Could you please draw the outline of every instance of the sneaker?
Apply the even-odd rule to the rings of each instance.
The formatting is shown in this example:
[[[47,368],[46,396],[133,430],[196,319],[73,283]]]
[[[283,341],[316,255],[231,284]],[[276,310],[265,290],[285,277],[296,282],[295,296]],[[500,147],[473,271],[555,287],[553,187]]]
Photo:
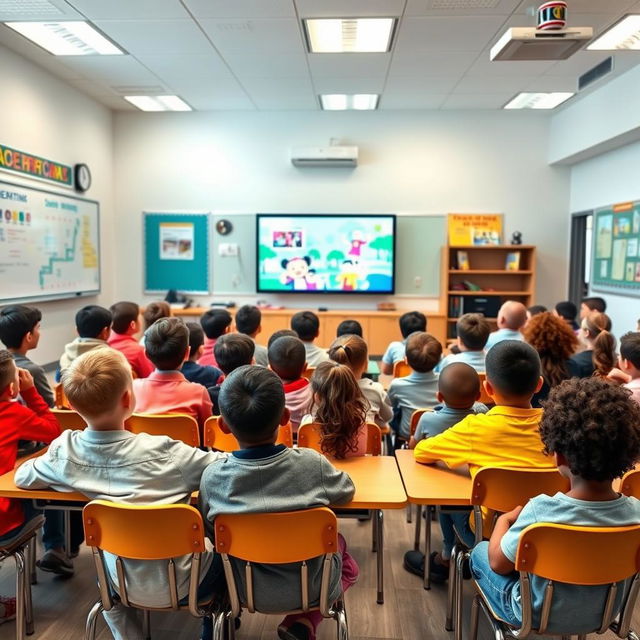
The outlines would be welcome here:
[[[13,597],[6,597],[0,596],[0,624],[16,619],[16,599]]]
[[[300,622],[294,622],[291,626],[287,627],[281,624],[278,628],[278,638],[281,640],[314,640],[315,638],[310,628],[306,625]]]
[[[66,554],[52,549],[46,551],[42,558],[35,563],[41,570],[65,576],[72,576],[74,573],[74,569],[73,564]]]
[[[413,550],[405,552],[403,567],[408,571],[421,577],[424,577],[424,566],[425,558],[424,554],[419,551]],[[435,558],[438,552],[431,552],[429,564],[430,578],[431,582],[436,584],[443,583],[448,579],[449,573],[449,568],[435,562]]]

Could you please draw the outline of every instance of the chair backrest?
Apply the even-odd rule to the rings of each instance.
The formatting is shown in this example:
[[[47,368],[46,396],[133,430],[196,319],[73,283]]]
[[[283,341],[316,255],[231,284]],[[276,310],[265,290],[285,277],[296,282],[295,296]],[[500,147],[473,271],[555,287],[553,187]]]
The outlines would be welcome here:
[[[183,442],[189,445],[196,447],[200,446],[200,436],[197,421],[191,415],[175,414],[161,414],[157,415],[147,414],[134,414],[125,423],[126,429],[134,433],[146,433],[152,435],[164,435]]]
[[[486,379],[486,373],[477,373],[480,381],[480,397],[478,401],[487,405],[491,405],[495,404],[493,399],[486,391],[483,384]]]
[[[71,410],[52,408],[51,412],[56,418],[62,430],[84,430],[87,426],[86,421],[76,412]]]
[[[58,383],[54,385],[54,403],[56,408],[70,410],[71,408],[65,393],[63,387],[62,383]]]
[[[410,366],[403,360],[394,362],[393,371],[393,378],[405,377],[411,374],[412,370]]]
[[[308,367],[301,373],[302,377],[308,380],[310,380],[313,375],[315,371],[315,367]]]
[[[179,609],[179,599],[174,558],[188,555],[192,556],[189,596],[189,608],[194,615],[202,615],[197,606],[197,592],[199,581],[200,554],[205,551],[204,528],[201,514],[193,507],[184,504],[141,506],[124,505],[95,499],[83,508],[83,520],[86,544],[92,548],[103,605],[109,609],[113,603],[103,551],[115,555],[119,597],[126,606],[136,605],[128,599],[126,575],[123,559],[146,560],[167,560],[167,579],[172,609]]]
[[[620,490],[623,494],[640,499],[640,469],[635,469],[626,473],[623,477],[620,486]]]
[[[614,606],[619,582],[634,576],[616,631],[620,637],[627,637],[631,617],[640,586],[640,525],[602,528],[542,523],[529,525],[522,533],[519,540],[515,566],[520,573],[522,600],[523,622],[520,635],[525,636],[531,628],[532,622],[530,581],[529,575],[533,574],[550,581],[545,591],[538,633],[544,634],[548,625],[553,595],[553,581],[578,585],[610,585],[600,627],[596,633],[604,633],[617,615]],[[596,561],[603,553],[606,549],[606,561]]]
[[[230,452],[239,450],[240,446],[237,440],[233,434],[226,433],[219,427],[219,416],[213,416],[206,420],[203,431],[203,446],[209,448],[225,452]],[[289,448],[293,448],[293,432],[290,420],[286,425],[279,427],[278,436],[275,444],[283,444]]]
[[[300,426],[298,430],[297,439],[298,447],[312,448],[322,454],[321,441],[321,432],[322,424],[313,422]],[[376,456],[381,455],[382,445],[382,434],[379,426],[373,423],[365,423],[367,440],[366,447],[366,454]]]
[[[332,555],[338,551],[338,532],[336,515],[326,506],[302,511],[274,513],[221,515],[217,516],[214,523],[215,539],[215,549],[222,557],[233,613],[238,616],[241,607],[239,592],[229,558],[238,558],[249,563],[268,564],[300,563],[302,611],[308,611],[310,599],[306,561],[324,555],[320,593],[319,608],[326,617],[330,604],[328,598]],[[247,598],[243,603],[251,612],[255,611],[251,564],[247,564],[245,574]],[[312,594],[312,598],[316,598],[318,594]]]
[[[421,408],[415,410],[412,414],[410,420],[410,436],[414,436],[418,423],[422,415],[427,412],[431,412],[434,410],[431,408]]]

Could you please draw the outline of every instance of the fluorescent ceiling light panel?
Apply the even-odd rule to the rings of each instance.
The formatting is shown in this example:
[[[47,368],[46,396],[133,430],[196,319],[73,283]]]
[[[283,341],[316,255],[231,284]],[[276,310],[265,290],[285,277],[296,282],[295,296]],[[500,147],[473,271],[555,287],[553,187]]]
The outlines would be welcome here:
[[[504,107],[504,109],[552,109],[563,103],[575,94],[571,92],[557,92],[539,93],[521,93],[516,96],[508,103]]]
[[[177,96],[170,95],[162,96],[144,96],[123,96],[126,100],[138,108],[144,111],[192,111],[192,108]]]
[[[376,110],[379,99],[379,94],[355,94],[351,95],[343,94],[322,94],[320,98],[321,105],[323,110]]]
[[[308,37],[308,41],[311,53],[384,53],[390,51],[393,32],[396,18],[363,18],[345,19],[339,18],[337,19],[305,19],[304,22]]]
[[[631,14],[626,16],[614,25],[587,47],[588,50],[640,50],[640,14]]]
[[[121,55],[125,53],[87,22],[73,21],[65,22],[5,22],[4,24],[54,55],[61,56],[102,55]]]

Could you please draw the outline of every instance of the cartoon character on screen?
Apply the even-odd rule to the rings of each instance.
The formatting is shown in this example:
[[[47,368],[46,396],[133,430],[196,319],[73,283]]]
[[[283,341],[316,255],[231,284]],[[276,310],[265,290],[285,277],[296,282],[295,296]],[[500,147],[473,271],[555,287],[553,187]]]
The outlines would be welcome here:
[[[284,270],[280,277],[280,282],[293,290],[314,290],[318,288],[317,276],[315,274],[315,270],[310,269],[311,259],[308,255],[303,257],[296,257],[289,259],[283,259],[280,264]]]
[[[361,255],[362,247],[368,243],[364,238],[362,231],[358,230],[354,230],[351,235],[350,242],[349,240],[350,248],[347,255],[354,265],[360,261]]]
[[[340,267],[340,273],[335,277],[339,288],[343,291],[353,291],[357,290],[360,276],[357,267],[352,260],[344,260]]]

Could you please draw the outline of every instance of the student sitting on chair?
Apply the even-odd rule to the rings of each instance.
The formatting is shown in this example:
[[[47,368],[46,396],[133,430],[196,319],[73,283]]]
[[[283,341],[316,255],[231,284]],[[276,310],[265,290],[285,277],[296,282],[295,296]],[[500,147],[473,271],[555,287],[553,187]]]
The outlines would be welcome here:
[[[432,411],[423,413],[418,422],[415,432],[409,443],[409,448],[413,449],[420,440],[440,434],[464,419],[468,415],[480,414],[488,411],[487,407],[478,401],[480,397],[480,381],[476,370],[468,364],[461,362],[454,362],[443,369],[438,378],[438,390],[436,397],[440,404],[434,407]]]
[[[582,318],[579,338],[586,348],[570,358],[570,363],[572,370],[572,374],[578,377],[589,377],[595,374],[605,378],[616,365],[615,338],[611,332],[612,324],[610,319],[606,314],[596,311],[592,311]]]
[[[158,301],[149,303],[142,314],[143,324],[143,331],[146,331],[157,320],[164,317],[171,317],[171,307],[169,303],[165,301]],[[144,347],[144,332],[139,341],[140,345]]]
[[[192,492],[198,489],[202,473],[210,463],[226,458],[226,454],[203,451],[167,437],[126,431],[124,424],[136,407],[129,365],[122,354],[114,350],[101,349],[92,351],[75,360],[63,376],[64,391],[72,406],[87,421],[88,427],[82,431],[65,430],[51,445],[45,454],[27,461],[17,470],[15,478],[18,487],[35,490],[49,488],[64,492],[77,491],[90,498],[136,505],[188,503]],[[128,594],[131,600],[143,606],[156,607],[170,606],[169,594],[163,587],[167,581],[165,561],[124,560]],[[103,614],[116,640],[141,640],[143,635],[134,610],[119,604]],[[213,554],[210,549],[202,555],[200,597],[204,598],[217,590],[223,583],[220,568],[214,567]],[[189,590],[190,556],[175,558],[178,594],[185,599]],[[117,587],[118,579],[114,559],[107,558],[110,581]],[[211,620],[204,623],[207,628],[211,639]],[[147,334],[147,340],[153,345],[154,339]],[[169,320],[181,322],[176,317]]]
[[[27,357],[27,352],[38,347],[40,336],[40,326],[42,315],[39,309],[21,305],[16,305],[3,308],[0,312],[0,339],[12,355],[17,367],[25,369],[31,373],[37,391],[50,408],[54,406],[54,395],[43,368]]]
[[[521,341],[501,341],[488,352],[486,359],[487,377],[484,388],[497,404],[485,414],[470,415],[441,434],[421,440],[413,451],[416,462],[429,464],[441,460],[452,468],[468,464],[472,475],[482,466],[526,468],[549,468],[553,466],[553,459],[545,455],[538,430],[543,409],[532,409],[531,397],[542,385],[540,357],[531,346]],[[444,582],[448,577],[451,554],[457,535],[469,548],[475,543],[475,536],[469,525],[470,510],[456,513],[441,513],[440,520],[443,537],[443,550],[441,554],[433,552],[428,560],[432,582]],[[424,571],[424,554],[413,550],[405,553],[404,566],[407,571],[422,576]]]
[[[436,368],[436,372],[440,372],[448,365],[455,362],[462,362],[471,366],[479,373],[485,373],[485,349],[491,330],[490,324],[481,313],[469,313],[462,316],[458,319],[456,326],[458,353],[445,356]]]
[[[113,304],[110,308],[112,315],[111,333],[108,339],[108,345],[124,354],[138,378],[145,378],[153,372],[154,367],[145,354],[144,349],[133,336],[140,331],[139,306],[132,302],[123,301]]]
[[[186,325],[189,332],[189,358],[183,364],[181,370],[186,379],[190,382],[198,383],[207,388],[214,386],[218,383],[223,374],[219,368],[208,365],[202,365],[198,364],[198,360],[202,357],[204,350],[204,333],[200,324],[193,322],[188,322]]]
[[[306,353],[306,362],[308,367],[315,368],[321,363],[329,359],[326,350],[319,347],[313,342],[319,336],[319,319],[317,315],[310,311],[302,311],[293,315],[291,319],[291,327],[297,334],[304,344]]]
[[[267,347],[257,343],[255,339],[261,331],[261,321],[262,315],[260,309],[254,305],[243,305],[237,312],[235,318],[236,330],[240,333],[248,335],[254,342],[255,347],[254,354],[255,363],[261,366],[268,366],[268,358]]]
[[[527,309],[522,303],[514,301],[507,301],[500,307],[497,318],[497,323],[498,329],[490,334],[486,344],[486,351],[489,351],[493,346],[501,341],[508,340],[524,340],[521,331],[527,322]]]
[[[394,341],[389,344],[382,358],[380,370],[385,375],[393,375],[394,364],[405,359],[405,350],[408,337],[415,332],[426,332],[427,328],[427,320],[425,315],[418,311],[406,312],[400,317],[399,322],[400,330],[403,337],[403,341]]]
[[[308,413],[312,398],[312,392],[309,380],[301,376],[306,368],[306,354],[304,345],[298,337],[286,335],[270,342],[268,352],[269,366],[282,381],[285,395],[285,406],[289,410],[292,429],[295,434],[304,415]]]
[[[263,367],[244,366],[237,369],[226,378],[220,392],[221,427],[236,436],[241,448],[226,459],[215,462],[208,467],[203,475],[200,488],[200,505],[209,535],[213,536],[213,523],[217,514],[285,512],[346,503],[353,497],[355,489],[349,475],[335,469],[325,457],[309,448],[288,448],[283,445],[275,445],[280,425],[285,425],[289,419],[282,382],[275,373]],[[254,585],[269,584],[268,591],[255,593],[260,610],[282,611],[297,608],[292,600],[300,597],[300,568],[294,565],[269,565],[266,570],[254,565]],[[323,615],[318,611],[285,616],[278,628],[278,637],[284,640],[314,640]],[[330,587],[330,600],[356,582],[359,568],[347,551],[344,538],[339,535],[339,554],[335,554]],[[311,584],[310,595],[319,592],[322,557],[308,562],[308,573]],[[245,575],[241,561],[234,561],[237,570]]]
[[[575,334],[579,331],[580,327],[576,321],[576,317],[578,313],[578,309],[574,303],[570,301],[561,301],[556,304],[552,314],[564,320]]]
[[[590,313],[594,311],[601,313],[605,313],[607,308],[606,301],[601,297],[589,297],[582,299],[580,309],[580,320],[583,320]]]
[[[181,318],[172,317],[159,319],[145,332],[145,349],[147,356],[157,369],[145,379],[137,379],[133,382],[136,399],[136,409],[137,413],[158,414],[186,414],[196,419],[201,428],[208,417],[212,416],[212,405],[206,388],[199,384],[189,382],[180,370],[184,362],[189,357],[189,332]]]
[[[618,527],[640,523],[640,500],[618,494],[611,483],[631,469],[640,458],[640,407],[632,401],[628,391],[597,378],[573,379],[562,383],[551,391],[540,427],[540,434],[546,452],[553,456],[561,474],[571,481],[570,491],[552,496],[541,495],[497,519],[490,541],[478,544],[471,554],[471,570],[494,612],[507,623],[518,628],[522,622],[520,583],[514,565],[519,538],[525,528],[536,523],[552,523],[588,527]],[[555,634],[570,629],[573,634],[590,631],[600,626],[609,585],[583,586],[556,583],[548,631]],[[538,627],[547,580],[533,575],[531,583],[534,616],[533,627]],[[615,549],[603,549],[602,562],[607,562],[608,553],[615,555]],[[621,583],[616,606],[619,611],[624,588]]]
[[[204,365],[214,366],[219,368],[214,355],[214,347],[218,339],[223,335],[231,331],[232,318],[230,314],[226,309],[218,308],[212,308],[205,312],[200,319],[200,323],[202,327],[206,337],[204,345],[204,352],[197,364]]]

